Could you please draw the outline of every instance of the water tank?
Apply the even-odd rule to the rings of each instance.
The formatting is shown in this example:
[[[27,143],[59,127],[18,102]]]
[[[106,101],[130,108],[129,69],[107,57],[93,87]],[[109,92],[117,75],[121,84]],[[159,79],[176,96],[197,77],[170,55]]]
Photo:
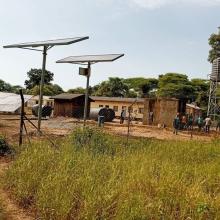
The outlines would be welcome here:
[[[42,117],[48,117],[46,116],[50,117],[52,113],[52,107],[50,106],[45,105],[43,106],[42,107]],[[32,114],[37,117],[38,115],[38,113],[39,105],[34,105],[32,108]]]
[[[96,121],[98,120],[98,116],[104,116],[105,120],[105,122],[109,122],[113,121],[115,117],[115,113],[113,109],[107,108],[94,108],[90,109],[90,111],[89,118],[93,120],[97,120]]]
[[[210,78],[211,81],[220,82],[220,58],[218,58],[214,60],[212,66],[212,72]]]

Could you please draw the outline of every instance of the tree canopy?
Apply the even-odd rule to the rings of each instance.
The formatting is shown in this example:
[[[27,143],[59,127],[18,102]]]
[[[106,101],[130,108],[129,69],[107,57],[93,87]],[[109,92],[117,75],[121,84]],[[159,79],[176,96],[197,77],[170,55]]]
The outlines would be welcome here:
[[[62,88],[59,85],[55,84],[50,84],[48,85],[44,85],[43,92],[43,94],[47,96],[51,96],[60,94],[64,92]],[[39,86],[36,85],[36,86],[29,90],[28,89],[28,94],[33,95],[39,95]]]
[[[100,96],[115,97],[127,97],[127,96],[129,93],[129,89],[128,85],[124,83],[122,78],[114,77],[115,78],[111,77],[110,76],[109,80],[105,81],[102,82],[94,93],[94,95]]]
[[[209,50],[209,55],[208,60],[211,64],[216,58],[220,57],[220,34],[212,34],[209,39],[209,44],[211,47],[210,52]]]
[[[25,83],[26,89],[31,89],[35,87],[35,86],[39,86],[41,79],[42,70],[40,69],[31,69],[31,70],[27,72],[28,79],[24,81],[26,82]],[[45,72],[44,83],[45,85],[49,85],[53,79],[54,74],[51,72],[47,70]]]
[[[193,95],[195,91],[193,86],[191,82],[189,81],[187,76],[183,74],[173,73],[167,73],[167,74],[159,76],[159,84],[158,82],[159,87],[157,93],[158,96],[163,97],[178,98],[182,98],[186,99],[193,98]]]

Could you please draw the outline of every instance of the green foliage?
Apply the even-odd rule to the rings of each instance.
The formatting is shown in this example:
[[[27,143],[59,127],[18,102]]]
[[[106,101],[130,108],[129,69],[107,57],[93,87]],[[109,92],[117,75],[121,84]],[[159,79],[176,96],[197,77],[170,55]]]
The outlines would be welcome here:
[[[4,156],[11,153],[11,149],[8,143],[5,138],[5,137],[0,135],[0,156]]]
[[[72,136],[73,144],[77,150],[84,150],[86,149],[95,154],[109,154],[113,156],[115,154],[115,150],[112,146],[112,141],[110,136],[103,133],[103,132],[95,128],[85,127],[87,128],[80,129],[82,128],[77,129],[74,131]]]
[[[129,92],[129,88],[127,84],[124,83],[122,78],[114,77],[110,77],[108,81],[105,81],[100,84],[98,89],[97,90],[94,95],[100,96],[115,97],[125,97],[127,96]]]
[[[158,88],[158,80],[154,78],[149,78],[137,77],[135,78],[130,78],[124,79],[124,82],[128,85],[130,89],[134,89],[139,95],[140,96],[152,96],[152,92]]]
[[[51,84],[47,85],[44,85],[43,94],[49,96],[57,95],[62,93],[64,92],[62,88],[58,85],[56,84]],[[39,95],[39,86],[36,86],[32,88],[33,89],[28,90],[28,94],[35,95]]]
[[[59,151],[53,149],[45,142],[29,146],[23,150],[8,171],[5,185],[14,192],[18,201],[24,205],[31,205],[36,212],[37,217],[45,220],[50,219],[58,220],[75,219],[125,219],[129,220],[140,219],[220,219],[220,188],[219,184],[220,178],[219,168],[220,144],[218,140],[212,143],[207,143],[196,141],[163,141],[137,139],[129,141],[129,146],[124,147],[124,138],[109,136],[96,130],[86,129],[84,134],[82,130],[76,130],[74,134],[62,142]],[[92,149],[96,144],[104,148],[109,144],[115,151],[115,156]]]
[[[209,89],[210,85],[208,80],[198,79],[192,79],[191,82],[194,89],[194,100],[199,104],[201,108],[206,109],[208,104],[208,97]]]
[[[66,92],[68,93],[77,94],[84,94],[85,93],[85,89],[81,87],[76,87],[78,88],[70,89]]]
[[[211,51],[210,49],[209,54],[208,60],[211,64],[216,58],[220,57],[220,34],[212,34],[209,39],[209,44],[211,47]]]
[[[4,81],[0,79],[0,92],[6,92],[17,93],[17,94],[19,93],[19,89],[23,89],[22,87],[18,85],[14,86],[10,85],[12,84],[7,83]]]
[[[28,80],[25,80],[25,83],[26,89],[30,89],[29,90],[35,87],[35,86],[39,86],[41,79],[42,69],[31,69],[31,70],[27,72]],[[46,70],[45,73],[44,80],[44,84],[48,85],[52,80],[53,82],[53,78],[54,74],[51,72]]]
[[[160,97],[179,98],[193,98],[194,90],[194,88],[186,75],[182,74],[174,73],[168,73],[164,75],[161,75],[159,78],[159,88],[157,93]]]

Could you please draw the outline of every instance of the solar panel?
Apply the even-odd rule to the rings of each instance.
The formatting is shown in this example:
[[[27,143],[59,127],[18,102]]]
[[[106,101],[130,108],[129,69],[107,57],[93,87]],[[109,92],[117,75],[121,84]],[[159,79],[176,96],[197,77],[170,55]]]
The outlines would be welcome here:
[[[105,54],[103,55],[91,55],[75,56],[66,57],[66,58],[56,61],[56,63],[85,63],[92,62],[90,63],[105,62],[111,62],[116,60],[125,55],[123,54]]]
[[[84,37],[80,37],[68,38],[52,40],[42,41],[31,42],[15,44],[3,46],[5,48],[18,48],[31,47],[48,46],[63,45],[67,45],[81,41],[88,39],[90,38],[87,36]]]

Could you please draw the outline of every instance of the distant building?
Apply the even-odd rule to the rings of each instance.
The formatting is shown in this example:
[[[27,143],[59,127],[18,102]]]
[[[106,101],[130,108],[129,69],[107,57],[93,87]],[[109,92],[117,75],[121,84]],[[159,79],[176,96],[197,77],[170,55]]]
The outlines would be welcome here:
[[[69,117],[82,118],[84,113],[85,94],[72,94],[64,93],[59,95],[51,97],[54,101],[54,114],[53,112],[54,117],[60,116]],[[90,104],[93,100],[90,98],[89,97],[88,110],[88,116],[89,114],[90,108]]]
[[[107,97],[91,96],[91,97],[94,102],[91,103],[91,109],[94,108],[103,108],[105,107],[113,109],[115,112],[116,117],[120,117],[120,116],[122,109],[126,110],[126,117],[128,117],[128,109],[130,108],[131,117],[132,115],[138,119],[142,119],[143,118],[144,106],[144,99],[140,98],[130,98],[112,97]]]
[[[53,107],[54,105],[54,100],[50,98],[52,97],[48,96],[43,96],[43,101],[42,105],[45,105]],[[37,95],[38,96],[34,96],[28,101],[27,106],[27,107],[31,107],[31,108],[35,105],[39,104],[39,96]]]
[[[147,125],[151,125],[151,124],[155,125],[162,124],[160,125],[172,126],[173,120],[177,113],[178,112],[184,112],[185,108],[183,103],[177,99],[173,98],[157,98],[153,99],[145,98],[144,105],[144,111],[143,124]]]
[[[200,116],[202,115],[202,109],[195,104],[197,103],[193,103],[189,104],[186,104],[186,114],[190,115],[191,113],[195,119],[195,120]]]

